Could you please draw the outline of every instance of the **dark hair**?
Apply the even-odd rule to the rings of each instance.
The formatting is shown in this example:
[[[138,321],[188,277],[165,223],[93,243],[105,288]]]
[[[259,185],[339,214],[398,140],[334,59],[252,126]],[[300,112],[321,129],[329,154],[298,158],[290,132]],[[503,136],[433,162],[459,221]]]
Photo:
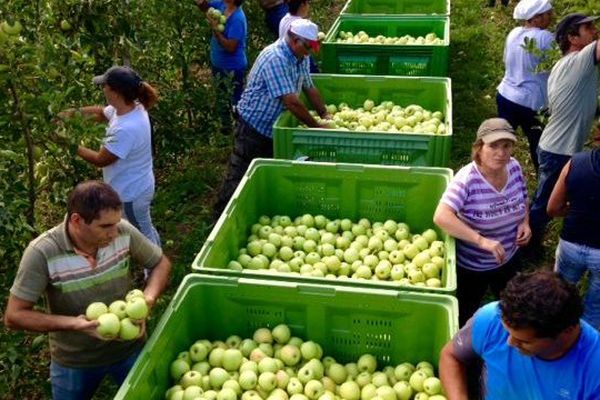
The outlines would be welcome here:
[[[124,98],[127,103],[132,103],[136,100],[139,100],[146,110],[147,110],[154,106],[158,100],[158,95],[156,90],[151,85],[146,82],[142,81],[135,89],[125,87],[113,86],[109,84],[110,88],[120,94]]]
[[[300,7],[304,4],[309,2],[309,0],[287,0],[288,7],[290,15],[295,15],[297,14]]]
[[[565,29],[564,33],[561,34],[558,39],[558,43],[561,51],[563,55],[567,53],[570,49],[571,45],[569,38],[569,36],[579,36],[579,27],[586,24],[572,24]]]
[[[244,0],[234,0],[234,4],[238,7],[240,7],[244,2]]]
[[[538,271],[530,273],[520,273],[510,280],[500,297],[500,306],[503,321],[510,327],[514,329],[529,328],[535,330],[537,338],[554,338],[566,329],[577,325],[583,312],[583,307],[581,298],[576,287],[567,282],[556,273],[548,271]]]
[[[106,183],[99,181],[90,180],[81,183],[76,186],[70,194],[67,201],[67,210],[68,218],[75,213],[79,214],[82,217],[86,224],[90,224],[93,220],[98,218],[101,211],[108,210],[119,210],[122,206],[122,202],[118,194],[111,186]]]

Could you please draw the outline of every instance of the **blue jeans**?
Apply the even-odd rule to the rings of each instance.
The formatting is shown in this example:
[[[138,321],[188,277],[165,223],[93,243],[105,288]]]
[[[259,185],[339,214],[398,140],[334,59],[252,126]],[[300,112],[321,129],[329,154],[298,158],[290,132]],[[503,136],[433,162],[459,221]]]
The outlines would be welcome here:
[[[585,295],[583,319],[595,328],[600,330],[600,249],[570,242],[560,239],[556,252],[556,261],[555,268],[558,273],[570,283],[577,284],[585,273],[589,271],[589,286]]]
[[[124,360],[114,364],[106,366],[89,368],[72,368],[63,366],[54,361],[51,361],[50,368],[50,372],[53,400],[78,400],[91,399],[103,379],[108,375],[112,378],[115,383],[121,385],[138,357],[140,350],[139,350]]]
[[[570,160],[571,156],[567,155],[557,154],[545,151],[538,147],[537,151],[539,164],[539,170],[538,185],[530,209],[530,225],[532,232],[532,242],[541,242],[547,224],[551,219],[548,215],[546,209],[551,193],[565,164]]]
[[[161,246],[161,242],[160,237],[152,222],[150,211],[151,204],[153,197],[153,193],[150,192],[131,202],[124,202],[123,211],[125,218],[145,236],[151,241],[158,246]]]
[[[282,18],[287,14],[288,10],[288,6],[286,2],[282,3],[265,11],[265,21],[268,28],[271,33],[277,38],[279,37],[279,25]]]

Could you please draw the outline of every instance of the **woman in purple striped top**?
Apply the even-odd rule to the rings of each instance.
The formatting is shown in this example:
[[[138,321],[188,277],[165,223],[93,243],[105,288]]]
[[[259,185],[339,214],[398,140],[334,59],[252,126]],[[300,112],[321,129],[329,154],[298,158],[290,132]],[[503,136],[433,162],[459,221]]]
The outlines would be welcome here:
[[[441,228],[457,239],[457,269],[458,281],[457,296],[459,303],[459,320],[462,326],[478,308],[488,288],[497,297],[508,281],[516,272],[518,268],[517,250],[529,241],[531,234],[528,221],[528,205],[526,184],[520,165],[512,156],[513,146],[517,139],[514,130],[506,120],[499,118],[492,118],[483,122],[477,132],[477,137],[472,149],[472,162],[460,169],[445,192],[435,212],[434,222]]]

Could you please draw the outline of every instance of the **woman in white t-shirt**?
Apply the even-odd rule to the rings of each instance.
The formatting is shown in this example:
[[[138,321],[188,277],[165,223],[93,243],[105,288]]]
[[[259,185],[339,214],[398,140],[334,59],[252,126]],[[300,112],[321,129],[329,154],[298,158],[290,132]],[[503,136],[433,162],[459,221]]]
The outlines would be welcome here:
[[[150,209],[155,189],[155,180],[153,172],[151,125],[147,110],[155,104],[158,98],[154,88],[142,80],[140,76],[130,68],[121,66],[110,67],[103,75],[94,77],[93,82],[102,87],[108,106],[89,106],[62,112],[59,117],[68,117],[77,112],[91,117],[99,122],[107,123],[106,135],[98,152],[80,145],[77,149],[77,155],[98,168],[102,168],[104,180],[116,190],[123,202],[124,216],[155,244],[160,245],[160,238],[151,220]]]
[[[534,41],[536,48],[543,51],[550,49],[554,39],[553,34],[546,29],[551,23],[553,14],[552,7],[549,0],[521,0],[516,6],[514,12],[514,19],[524,21],[523,25],[513,29],[507,37],[504,52],[505,74],[497,89],[498,91],[496,98],[499,117],[508,120],[515,130],[520,126],[528,140],[531,159],[535,170],[538,170],[537,149],[544,125],[538,120],[538,113],[547,107],[547,83],[550,72],[534,72],[541,61],[540,57],[530,53],[523,47],[526,40]]]
[[[279,39],[284,40],[293,21],[299,19],[308,19],[310,11],[310,0],[285,0],[289,11],[281,20],[279,24]],[[313,56],[310,56],[310,73],[318,73],[319,69]]]

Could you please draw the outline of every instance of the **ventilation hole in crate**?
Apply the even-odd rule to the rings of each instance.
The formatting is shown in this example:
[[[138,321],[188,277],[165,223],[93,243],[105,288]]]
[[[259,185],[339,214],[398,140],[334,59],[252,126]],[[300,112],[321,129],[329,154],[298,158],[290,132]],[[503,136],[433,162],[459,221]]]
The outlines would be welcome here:
[[[350,336],[346,334],[342,336],[343,335],[333,335],[332,339],[333,347],[335,350],[336,356],[339,360],[343,360],[346,362],[355,362],[360,355],[360,343],[361,345],[360,335],[355,333],[351,333]]]
[[[284,320],[284,312],[281,310],[276,310],[270,309],[263,307],[246,307],[246,312],[248,324],[248,327],[252,330],[264,327],[271,328],[275,326],[279,322]]]

